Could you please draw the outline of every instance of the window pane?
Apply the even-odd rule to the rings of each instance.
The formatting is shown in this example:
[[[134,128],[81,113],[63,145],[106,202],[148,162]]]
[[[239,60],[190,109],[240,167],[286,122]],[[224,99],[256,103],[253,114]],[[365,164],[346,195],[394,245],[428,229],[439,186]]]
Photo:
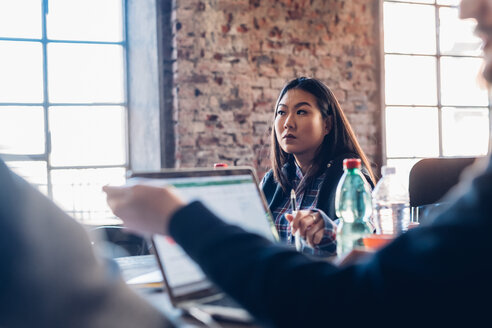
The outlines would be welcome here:
[[[40,154],[44,153],[45,147],[44,120],[43,107],[17,106],[8,107],[0,106],[0,153],[15,154]]]
[[[443,152],[444,156],[470,156],[483,155],[487,154],[489,137],[489,112],[487,108],[480,109],[462,108],[443,108],[442,115],[443,139]]]
[[[48,44],[48,70],[49,96],[51,102],[115,102],[119,103],[124,101],[123,58],[123,47],[116,45],[68,44]]]
[[[486,89],[480,87],[478,83],[481,79],[482,58],[459,58],[441,57],[441,80],[442,88],[441,92],[443,105],[481,106],[488,106],[488,95]]]
[[[466,55],[477,56],[481,54],[481,40],[474,35],[474,29],[476,25],[473,21],[459,19],[459,10],[456,8],[441,8],[439,12],[440,14],[440,31],[441,53],[449,55]]]
[[[386,104],[411,105],[437,105],[436,63],[436,59],[433,57],[390,55],[385,55],[385,66]]]
[[[107,106],[105,107],[51,107],[49,110],[49,116],[51,129],[52,145],[51,161],[53,166],[62,166],[75,165],[79,166],[88,165],[121,165],[125,164],[125,112],[123,107],[115,106]]]
[[[437,0],[437,3],[443,5],[447,5],[458,6],[461,1],[462,0]]]
[[[31,103],[36,102],[41,103],[43,100],[43,79],[42,50],[41,43],[35,42],[24,42],[0,41],[0,102],[18,102]]]
[[[392,166],[396,168],[396,175],[401,183],[405,186],[406,189],[408,189],[409,181],[409,175],[410,171],[414,164],[418,162],[422,158],[414,158],[410,159],[389,159],[387,160],[387,164],[388,166]]]
[[[22,177],[35,186],[43,193],[47,196],[47,167],[46,162],[42,161],[10,161],[5,163],[17,174]]]
[[[118,42],[122,40],[122,0],[49,0],[49,13],[47,16],[47,33],[49,39],[77,40],[94,41],[109,41]]]
[[[388,3],[384,3],[384,44],[385,52],[391,52],[415,54],[436,54],[435,12],[435,8],[431,6],[408,4]],[[418,24],[415,22],[418,18]]]
[[[0,0],[0,37],[31,38],[41,38],[42,20],[42,0]]]
[[[437,127],[438,125],[438,115],[437,108],[398,108],[386,107],[386,145],[388,157],[435,157],[439,156],[439,144]]]
[[[114,215],[110,211],[106,203],[106,199],[105,194],[101,191],[103,185],[120,185],[125,183],[125,168],[111,168],[109,169],[86,169],[56,170],[52,170],[53,196],[55,202],[65,210],[71,216],[85,223],[96,224],[104,224],[115,223]],[[114,222],[108,222],[111,218]],[[116,223],[120,222],[119,219]]]

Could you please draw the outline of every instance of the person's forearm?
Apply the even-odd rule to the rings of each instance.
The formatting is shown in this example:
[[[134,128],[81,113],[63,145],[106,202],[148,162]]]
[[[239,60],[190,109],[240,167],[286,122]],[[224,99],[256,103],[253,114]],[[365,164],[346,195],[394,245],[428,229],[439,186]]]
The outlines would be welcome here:
[[[419,325],[423,317],[433,316],[430,323],[437,324],[443,318],[460,317],[460,308],[467,307],[471,314],[478,303],[462,302],[470,299],[487,298],[491,269],[490,262],[482,259],[489,247],[490,210],[492,167],[487,173],[474,181],[472,189],[448,210],[440,215],[431,226],[424,226],[407,232],[385,247],[359,264],[338,269],[324,262],[309,261],[301,254],[272,244],[263,238],[249,234],[239,228],[225,224],[199,204],[191,204],[174,214],[170,229],[172,235],[222,289],[234,297],[254,315],[265,323],[280,327],[338,325],[354,326],[364,324],[380,310],[385,309],[385,322],[399,322],[403,317],[408,325]],[[419,303],[419,316],[408,316],[409,310]]]
[[[308,304],[299,305],[299,299],[305,298],[316,303],[321,302],[329,292],[315,282],[307,285],[303,282],[312,279],[320,279],[319,275],[323,275],[335,268],[326,263],[312,262],[300,254],[278,245],[274,245],[264,238],[248,233],[237,227],[226,224],[220,220],[199,203],[193,203],[175,213],[171,220],[170,227],[171,235],[200,266],[213,281],[226,292],[232,296],[256,317],[266,323],[272,323],[276,326],[290,325],[294,322],[301,324],[306,324],[311,320],[321,320],[312,314],[313,307]],[[323,270],[319,270],[314,267],[323,266]],[[286,309],[292,309],[287,316]],[[297,276],[299,280],[292,280]],[[320,310],[319,315],[324,315]]]

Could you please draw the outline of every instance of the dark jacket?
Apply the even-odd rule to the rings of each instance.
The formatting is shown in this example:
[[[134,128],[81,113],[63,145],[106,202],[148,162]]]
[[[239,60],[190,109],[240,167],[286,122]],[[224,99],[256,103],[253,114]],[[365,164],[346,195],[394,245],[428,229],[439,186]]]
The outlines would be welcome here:
[[[25,181],[11,172],[0,159],[0,327],[165,327],[171,325],[158,310],[143,300],[130,289],[119,276],[112,275],[109,267],[96,257],[85,229]]]
[[[461,325],[468,327],[490,326],[490,296],[492,292],[492,241],[492,162],[488,163],[487,171],[473,180],[465,194],[456,200],[430,224],[410,230],[362,262],[340,268],[323,261],[314,261],[297,252],[272,243],[260,236],[249,233],[238,227],[223,222],[198,202],[192,203],[176,212],[170,222],[170,234],[200,266],[213,281],[250,311],[262,324],[280,327],[454,327]]]
[[[357,154],[347,153],[337,157],[333,160],[329,162],[325,171],[326,175],[319,192],[317,208],[321,210],[333,220],[338,218],[335,213],[335,196],[338,183],[343,173],[343,160],[347,158],[358,158]],[[274,179],[273,171],[269,170],[265,175],[262,181],[262,189],[265,195],[269,207],[272,211],[282,204],[289,195],[286,194],[278,183]],[[283,171],[289,176],[295,175],[294,165],[296,164],[288,163],[283,166]],[[374,186],[367,172],[363,167],[362,172],[372,188]]]

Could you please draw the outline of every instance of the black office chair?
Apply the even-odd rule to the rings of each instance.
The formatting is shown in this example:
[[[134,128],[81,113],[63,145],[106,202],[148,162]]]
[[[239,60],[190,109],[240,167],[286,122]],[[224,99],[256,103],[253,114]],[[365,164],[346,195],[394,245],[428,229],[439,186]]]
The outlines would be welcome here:
[[[463,157],[461,158],[431,158],[423,159],[416,163],[412,168],[409,175],[409,191],[410,205],[413,215],[421,220],[422,218],[427,217],[432,213],[437,212],[439,207],[444,204],[442,201],[443,196],[454,186],[459,182],[462,171],[476,160],[476,157]]]
[[[460,158],[431,158],[423,159],[416,163],[412,168],[409,175],[409,188],[410,206],[414,207],[436,203],[455,185],[459,182],[460,176],[464,169],[475,161],[477,157],[464,157]]]
[[[150,255],[150,245],[145,238],[127,231],[127,230],[119,226],[100,226],[90,230],[89,234],[93,245],[106,256],[112,258],[128,256]]]

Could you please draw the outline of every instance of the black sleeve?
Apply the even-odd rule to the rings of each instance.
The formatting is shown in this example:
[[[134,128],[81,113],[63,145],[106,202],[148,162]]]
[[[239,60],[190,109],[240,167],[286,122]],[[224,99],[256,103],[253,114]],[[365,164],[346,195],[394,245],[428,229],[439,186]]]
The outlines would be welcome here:
[[[383,249],[359,264],[341,268],[337,268],[329,263],[309,260],[301,254],[273,244],[261,237],[250,234],[237,227],[224,223],[199,203],[192,203],[176,213],[170,222],[170,231],[174,238],[221,288],[235,298],[263,323],[279,327],[350,326],[367,324],[368,320],[376,320],[381,323],[423,324],[452,325],[464,319],[469,326],[487,319],[488,303],[480,300],[488,299],[492,290],[492,261],[488,260],[492,250],[490,239],[492,221],[489,216],[492,211],[492,167],[488,172],[475,180],[471,191],[438,217],[433,225],[414,229],[406,233]]]
[[[173,217],[170,224],[170,231],[172,236],[201,267],[215,283],[234,298],[265,324],[272,324],[280,326],[289,326],[295,316],[295,311],[287,315],[284,311],[289,308],[298,308],[298,299],[294,297],[283,297],[283,295],[295,294],[296,285],[290,277],[293,270],[298,272],[300,276],[317,275],[318,270],[314,267],[322,267],[324,272],[335,271],[334,267],[326,263],[312,262],[305,257],[280,245],[274,245],[263,237],[248,233],[238,227],[226,224],[219,219],[199,202],[194,202],[177,212]],[[298,291],[302,293],[303,297],[314,291],[314,284],[310,288],[299,286]],[[302,312],[310,312],[311,308],[307,306]]]

